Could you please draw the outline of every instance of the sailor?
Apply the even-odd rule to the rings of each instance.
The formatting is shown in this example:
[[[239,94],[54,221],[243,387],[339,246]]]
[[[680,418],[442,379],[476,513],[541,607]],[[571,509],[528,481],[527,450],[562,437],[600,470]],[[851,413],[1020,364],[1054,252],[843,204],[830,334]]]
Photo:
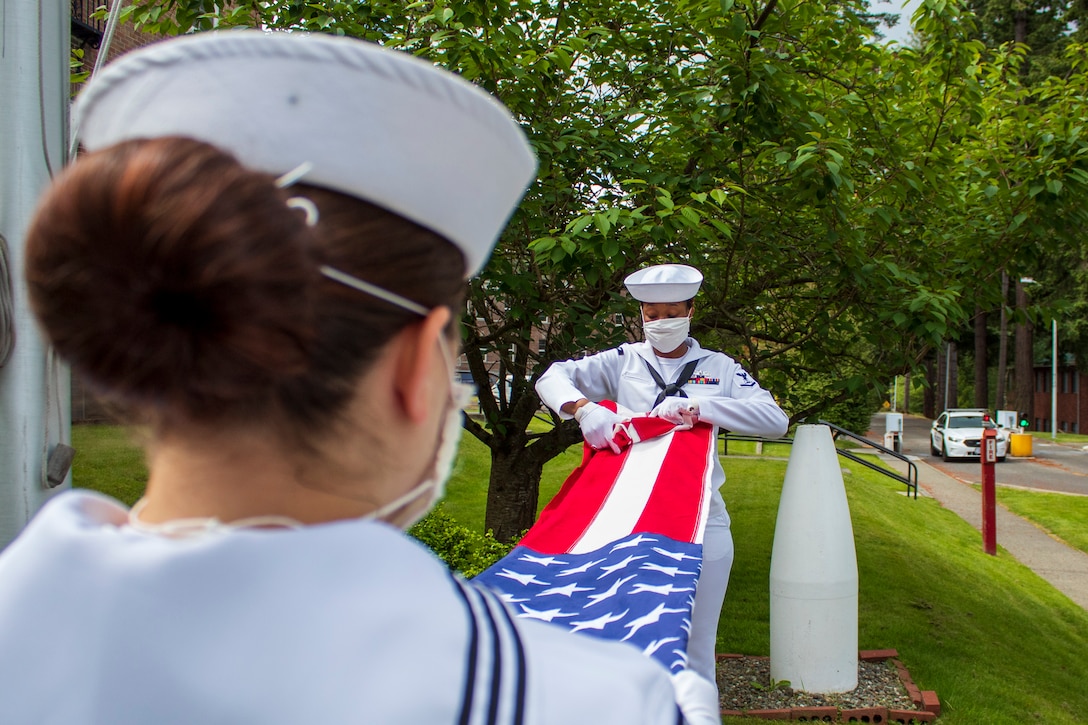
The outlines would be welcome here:
[[[624,408],[660,417],[685,427],[702,420],[727,431],[774,438],[785,435],[789,420],[768,391],[764,390],[744,368],[724,353],[704,349],[689,334],[695,298],[704,277],[696,268],[681,264],[662,264],[641,269],[626,277],[625,288],[640,305],[645,342],[625,344],[584,358],[553,363],[540,378],[535,388],[543,402],[563,419],[576,418],[587,443],[596,449],[614,448],[613,429],[625,419],[596,402],[611,399]],[[688,647],[688,667],[715,684],[715,655],[718,620],[724,600],[734,553],[729,517],[719,489],[726,479],[720,462],[715,455],[710,507],[703,545],[703,563],[697,588]]]
[[[464,389],[452,379],[465,281],[480,270],[535,172],[536,161],[519,126],[498,102],[468,82],[418,59],[359,41],[316,35],[244,31],[184,37],[128,54],[91,81],[73,111],[86,153],[47,192],[29,231],[26,274],[32,305],[53,346],[97,391],[147,428],[150,476],[145,495],[133,509],[88,491],[56,495],[0,557],[0,722],[127,723],[676,723],[683,697],[663,668],[631,647],[563,632],[547,624],[513,619],[495,595],[453,576],[430,552],[401,533],[440,499],[456,446]]]

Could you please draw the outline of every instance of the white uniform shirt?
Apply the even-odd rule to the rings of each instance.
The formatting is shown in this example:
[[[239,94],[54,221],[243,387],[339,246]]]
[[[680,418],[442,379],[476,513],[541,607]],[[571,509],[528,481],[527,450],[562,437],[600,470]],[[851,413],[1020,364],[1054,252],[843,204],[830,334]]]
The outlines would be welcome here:
[[[679,370],[689,361],[698,360],[695,370],[683,389],[687,396],[700,404],[700,419],[732,432],[773,438],[785,435],[788,427],[788,418],[775,401],[737,362],[723,353],[704,349],[692,338],[687,338],[688,350],[683,357],[672,359],[657,356],[648,342],[630,343],[579,359],[556,362],[537,380],[536,389],[542,401],[564,419],[573,417],[561,411],[562,404],[586,398],[592,401],[613,400],[623,407],[640,412],[649,412],[661,390],[646,367],[647,361],[667,384],[673,382]],[[725,476],[719,460],[715,456],[711,516],[725,511],[718,488],[724,483]]]
[[[631,647],[572,634],[544,623],[512,619],[494,595],[451,575],[429,551],[391,527],[375,522],[346,521],[298,529],[236,530],[177,540],[139,532],[126,525],[128,511],[107,497],[77,490],[54,498],[0,557],[0,723],[84,724],[257,723],[383,724],[475,723],[677,723],[673,686],[663,668]]]

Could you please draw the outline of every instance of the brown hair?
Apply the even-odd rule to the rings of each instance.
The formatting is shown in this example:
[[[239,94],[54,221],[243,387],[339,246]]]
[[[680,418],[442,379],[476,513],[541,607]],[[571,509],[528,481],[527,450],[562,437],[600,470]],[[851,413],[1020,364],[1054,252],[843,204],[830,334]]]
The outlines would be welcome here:
[[[155,424],[231,422],[271,417],[303,438],[333,423],[371,360],[395,333],[419,317],[321,276],[317,268],[324,263],[395,292],[426,307],[460,305],[464,262],[461,252],[442,237],[379,207],[335,192],[300,184],[281,191],[272,176],[245,168],[230,155],[203,142],[182,138],[127,141],[81,158],[45,194],[28,233],[26,273],[32,305],[57,351],[102,395]],[[317,205],[321,218],[315,227],[307,227],[302,214],[284,204],[290,196],[306,196]]]

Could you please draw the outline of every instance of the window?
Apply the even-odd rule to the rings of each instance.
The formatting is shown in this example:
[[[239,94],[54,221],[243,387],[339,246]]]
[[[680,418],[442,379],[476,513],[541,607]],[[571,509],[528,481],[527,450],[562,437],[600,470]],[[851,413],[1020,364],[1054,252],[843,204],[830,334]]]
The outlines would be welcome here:
[[[993,424],[988,422],[984,423],[981,415],[977,416],[961,416],[949,417],[948,424],[949,429],[995,427]]]

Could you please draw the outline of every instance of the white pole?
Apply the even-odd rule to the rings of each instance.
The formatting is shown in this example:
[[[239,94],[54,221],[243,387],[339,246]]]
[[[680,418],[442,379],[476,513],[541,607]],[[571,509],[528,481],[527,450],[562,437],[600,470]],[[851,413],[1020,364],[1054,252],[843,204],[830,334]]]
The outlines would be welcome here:
[[[1057,374],[1058,364],[1057,329],[1056,318],[1052,318],[1052,370],[1051,413],[1051,436],[1052,440],[1056,439],[1057,423]]]
[[[892,406],[891,405],[892,412],[897,412],[897,403],[898,381],[898,376],[894,377],[893,385]]]
[[[67,371],[50,356],[31,316],[23,277],[25,231],[40,193],[66,160],[69,83],[70,20],[68,3],[42,0],[5,0],[0,38],[0,233],[11,279],[14,345],[10,357],[0,370],[0,547],[6,546],[53,492],[47,479],[47,462],[59,443],[70,441],[70,392]],[[66,465],[59,474],[60,483],[70,483]]]

